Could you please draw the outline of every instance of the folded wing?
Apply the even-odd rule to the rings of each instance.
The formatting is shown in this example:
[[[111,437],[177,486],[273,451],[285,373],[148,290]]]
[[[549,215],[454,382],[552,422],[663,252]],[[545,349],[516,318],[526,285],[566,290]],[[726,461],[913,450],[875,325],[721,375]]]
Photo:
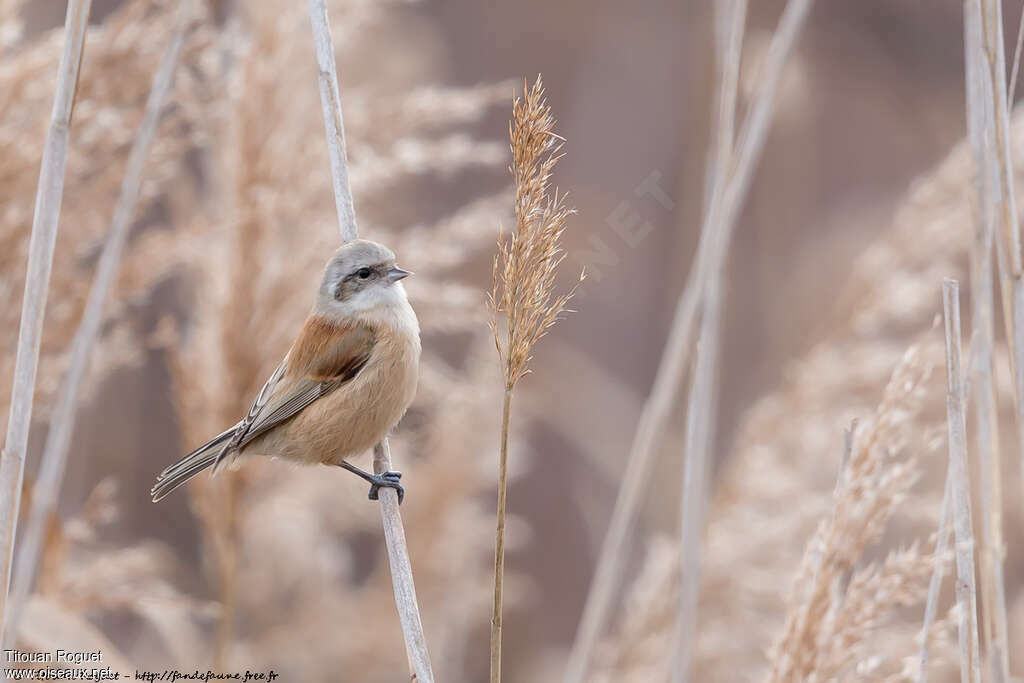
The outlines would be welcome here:
[[[162,498],[208,467],[213,466],[215,471],[228,458],[254,439],[291,419],[314,402],[339,388],[356,377],[370,359],[376,342],[373,330],[363,325],[340,325],[318,318],[310,317],[292,348],[262,388],[247,414],[241,421],[163,471],[151,491],[154,502]]]

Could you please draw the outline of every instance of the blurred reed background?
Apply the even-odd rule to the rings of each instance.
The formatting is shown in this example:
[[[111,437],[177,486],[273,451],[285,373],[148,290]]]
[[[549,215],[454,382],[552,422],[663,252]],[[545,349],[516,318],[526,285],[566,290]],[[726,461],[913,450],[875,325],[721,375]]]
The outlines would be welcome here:
[[[563,675],[631,444],[700,235],[715,95],[714,5],[710,2],[515,2],[340,0],[330,2],[360,234],[387,243],[415,273],[407,287],[423,326],[424,356],[419,397],[392,442],[408,493],[402,510],[424,623],[438,681],[486,679],[502,383],[485,305],[497,232],[514,226],[506,124],[523,79],[541,72],[567,153],[554,177],[579,211],[565,232],[567,286],[581,265],[589,273],[566,319],[537,347],[533,373],[518,386],[512,442],[503,656],[506,682],[555,681]],[[944,276],[966,281],[972,239],[972,160],[966,142],[962,4],[951,1],[817,0],[781,75],[768,139],[740,217],[725,273],[717,416],[691,680],[913,680],[946,470],[944,340],[936,326]],[[17,643],[23,649],[97,649],[127,668],[275,669],[285,681],[396,681],[408,676],[376,508],[354,476],[254,461],[154,506],[147,495],[155,473],[244,412],[304,318],[323,262],[338,238],[305,2],[208,0],[186,34],[180,66],[144,174],[141,198],[78,417],[67,473]],[[153,76],[174,28],[174,2],[94,0],[75,108],[62,213],[45,327],[23,505],[27,510],[50,415]],[[0,386],[10,386],[36,181],[62,41],[65,2],[0,0],[0,288],[3,322]],[[655,469],[623,553],[625,572],[586,681],[666,681],[675,651],[685,399],[656,445]],[[997,357],[1010,670],[1024,672],[1024,545],[1011,376],[1000,334]],[[739,120],[754,97],[762,62],[785,2],[749,2],[739,81]],[[959,676],[951,585],[946,582],[931,643],[931,681]],[[1004,3],[1008,61],[1012,61],[1020,3]],[[1013,120],[1013,157],[1024,160],[1024,123]],[[856,417],[858,425],[839,484],[845,432]]]

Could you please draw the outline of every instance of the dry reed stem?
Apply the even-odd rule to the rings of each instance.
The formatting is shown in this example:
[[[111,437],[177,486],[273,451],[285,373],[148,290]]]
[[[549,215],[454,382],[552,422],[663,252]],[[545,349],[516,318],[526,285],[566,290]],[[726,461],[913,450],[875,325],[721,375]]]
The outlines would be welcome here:
[[[502,420],[501,424],[497,500],[495,543],[494,580],[489,646],[489,674],[491,683],[500,683],[501,673],[502,632],[504,583],[505,532],[506,524],[509,436],[512,389],[506,388],[503,395]]]
[[[950,476],[952,483],[952,499],[957,571],[956,595],[960,611],[959,619],[960,663],[962,682],[980,683],[981,677],[974,566],[974,543],[971,516],[970,488],[967,461],[965,403],[961,367],[961,335],[959,301],[959,286],[956,280],[946,279],[943,284],[943,306],[945,322],[947,385],[947,420]]]
[[[980,0],[981,6],[977,5],[977,0],[970,0],[969,4],[980,9],[981,15],[982,43],[991,86],[989,94],[992,98],[991,108],[987,110],[991,114],[995,137],[995,152],[998,163],[1001,194],[998,199],[1001,224],[1005,232],[1006,246],[1009,251],[1009,274],[1016,278],[1022,276],[1021,246],[1014,190],[1013,166],[1009,138],[1009,111],[1007,105],[1007,91],[1001,3],[994,0]]]
[[[30,244],[7,435],[0,461],[0,529],[3,556],[0,560],[0,642],[4,641],[14,547],[20,504],[42,330],[58,226],[69,142],[69,131],[86,34],[91,0],[71,0],[68,5],[65,23],[65,37],[51,119],[44,145]]]
[[[318,66],[318,80],[327,139],[335,200],[342,239],[348,241],[356,238],[358,234],[347,168],[344,127],[334,52],[327,12],[326,0],[309,0],[309,9]],[[392,576],[396,606],[399,613],[413,680],[423,683],[433,683],[434,679],[421,620],[399,506],[397,492],[393,489],[381,490],[379,498],[386,545]],[[389,445],[386,437],[374,448],[374,471],[378,474],[392,469]]]
[[[944,559],[948,551],[949,527],[951,516],[952,479],[947,467],[947,475],[934,551],[933,555],[937,560],[933,568],[933,573],[930,580],[922,628],[920,637],[921,641],[918,668],[917,683],[927,683],[928,675],[929,645],[930,640],[929,635],[934,624],[938,605],[938,601],[946,563]]]
[[[993,367],[994,326],[992,304],[992,250],[997,221],[1016,223],[1016,208],[1012,199],[1013,177],[1008,145],[999,140],[1000,126],[1009,126],[1005,110],[1005,94],[1001,11],[987,0],[982,5],[966,2],[964,21],[965,68],[968,139],[974,155],[972,208],[974,228],[970,261],[972,313],[971,354],[968,368],[977,424],[976,443],[979,466],[983,541],[980,576],[984,623],[982,634],[992,680],[1002,683],[1009,679],[1008,641],[1003,566],[1001,469],[999,451],[997,412]],[[1020,412],[1023,384],[1016,384],[1018,445],[1024,447],[1024,415]],[[1011,334],[1012,322],[1010,317],[1007,322],[1011,370],[1022,364],[1014,361],[1015,340],[1024,340]],[[1005,307],[1007,291],[1013,286],[1006,276],[1007,264],[1001,267],[1001,288]],[[1000,249],[1013,251],[1018,248],[1009,240]],[[1008,182],[1011,195],[1008,200],[1003,197]],[[992,37],[992,30],[1000,32],[999,38]]]
[[[576,284],[564,294],[554,295],[556,274],[566,255],[561,246],[561,238],[573,209],[566,202],[566,195],[550,188],[550,176],[561,155],[563,139],[554,133],[555,121],[545,97],[542,79],[539,75],[531,88],[524,82],[524,97],[514,99],[509,131],[513,161],[510,168],[515,188],[515,229],[507,239],[500,241],[493,265],[493,289],[489,296],[490,324],[504,379],[504,387],[497,498],[493,600],[490,633],[490,682],[499,683],[501,679],[502,624],[510,411],[514,387],[528,372],[534,346],[559,320],[584,277],[582,271]],[[498,321],[499,314],[504,318],[503,330]]]
[[[196,9],[194,0],[186,0],[179,5],[175,22],[176,28],[153,80],[142,121],[133,142],[120,193],[81,321],[72,343],[66,376],[51,421],[33,493],[31,509],[21,544],[8,610],[6,638],[13,643],[21,613],[29,594],[35,576],[47,521],[56,503],[66,467],[79,396],[102,325],[104,306],[117,275],[123,246],[134,215],[147,159],[159,124],[164,101],[173,81],[184,42],[187,26]]]
[[[697,352],[687,410],[680,520],[681,583],[675,637],[678,650],[673,666],[673,680],[677,683],[685,683],[689,680],[699,594],[702,539],[708,501],[710,464],[714,447],[714,432],[717,414],[717,365],[722,303],[722,284],[725,259],[712,271],[704,295]],[[709,184],[706,195],[712,203],[714,195],[724,189],[732,159],[740,64],[747,5],[746,0],[716,3],[716,36],[715,49],[719,83],[713,141],[708,158]]]
[[[318,68],[318,82],[325,125],[332,178],[332,183],[341,234],[344,241],[355,240],[358,235],[348,171],[344,126],[334,51],[327,14],[326,0],[309,0],[309,4]]]
[[[403,632],[406,636],[406,651],[413,681],[434,681],[422,624],[420,620],[413,576],[402,520],[398,510],[399,502],[395,490],[390,488],[392,500],[386,503],[382,500],[382,514],[385,518],[383,526],[396,601],[396,605],[406,605],[405,609],[399,609]],[[378,474],[391,470],[391,462],[388,439],[384,439],[374,447],[374,471]],[[395,509],[389,520],[384,509],[386,505]]]
[[[688,682],[692,656],[700,583],[701,546],[709,492],[709,474],[713,449],[713,434],[717,397],[716,382],[718,349],[721,320],[721,282],[723,274],[720,270],[712,273],[706,291],[691,390],[688,403],[680,519],[681,586],[675,632],[677,652],[673,668],[673,682],[682,683]]]
[[[1013,379],[1018,458],[1024,464],[1024,310],[1024,289],[1011,146],[1001,3],[990,0],[971,0],[964,3],[965,23],[965,45],[970,69],[972,52],[979,53],[987,69],[976,66],[974,76],[967,79],[969,125],[984,131],[973,134],[972,145],[982,136],[984,153],[979,172],[983,176],[982,214],[991,210],[1000,222],[1002,239],[996,240],[999,281],[1010,366]],[[989,579],[990,571],[983,574],[983,597],[993,593],[994,611],[990,614],[986,603],[986,645],[992,632],[994,665],[1002,680],[1007,680],[1009,672],[1005,598],[1001,579]],[[986,544],[1002,536],[998,524],[993,524],[985,514]],[[1000,480],[993,461],[982,466],[990,472],[986,475],[996,482]],[[1001,572],[1001,546],[993,551],[999,554],[992,563],[996,572]],[[994,502],[982,501],[995,515],[999,514]],[[984,570],[990,562],[984,555],[982,559]]]
[[[697,251],[686,286],[677,303],[670,332],[655,377],[654,385],[642,411],[615,504],[568,661],[564,683],[582,683],[592,660],[595,646],[605,626],[615,596],[625,554],[624,546],[641,501],[641,495],[653,464],[656,443],[669,423],[689,357],[699,305],[710,272],[719,268],[726,254],[740,209],[745,198],[766,137],[782,71],[814,0],[790,0],[786,5],[762,65],[760,79],[739,137],[734,165],[729,181],[721,194],[712,196],[703,224]]]
[[[708,213],[712,192],[727,180],[735,139],[735,121],[739,90],[740,61],[747,13],[747,0],[728,0],[715,5],[715,54],[717,90],[712,117],[712,130],[707,161],[703,213]]]

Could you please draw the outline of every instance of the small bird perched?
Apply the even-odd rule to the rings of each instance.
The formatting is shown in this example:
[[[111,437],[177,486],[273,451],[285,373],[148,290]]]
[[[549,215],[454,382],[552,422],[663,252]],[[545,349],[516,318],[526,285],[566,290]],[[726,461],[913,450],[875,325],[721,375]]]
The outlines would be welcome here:
[[[340,247],[328,262],[311,312],[286,356],[262,388],[245,418],[163,471],[151,491],[155,503],[208,467],[216,469],[228,459],[249,454],[278,457],[303,463],[337,465],[360,476],[371,484],[369,499],[377,499],[380,486],[397,489],[400,503],[404,494],[398,471],[372,475],[348,463],[347,459],[365,452],[385,437],[405,413],[416,392],[420,349],[419,324],[400,281],[412,273],[396,266],[394,253],[382,245],[366,240],[355,240]]]

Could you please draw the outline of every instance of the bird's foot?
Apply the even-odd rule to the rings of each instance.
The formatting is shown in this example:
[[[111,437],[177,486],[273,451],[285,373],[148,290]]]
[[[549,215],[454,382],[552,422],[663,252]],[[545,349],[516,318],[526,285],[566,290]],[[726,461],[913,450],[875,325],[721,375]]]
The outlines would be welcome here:
[[[400,485],[399,481],[402,475],[401,472],[393,471],[388,471],[378,475],[367,472],[343,460],[338,465],[363,479],[371,484],[371,487],[367,497],[371,500],[378,500],[380,487],[394,488],[397,492],[399,504],[401,504],[404,498],[404,488]]]
[[[404,496],[404,489],[399,482],[402,475],[401,472],[393,471],[388,471],[378,475],[372,475],[371,486],[368,495],[369,500],[378,500],[380,488],[384,487],[393,488],[397,492],[399,505],[403,502]]]

